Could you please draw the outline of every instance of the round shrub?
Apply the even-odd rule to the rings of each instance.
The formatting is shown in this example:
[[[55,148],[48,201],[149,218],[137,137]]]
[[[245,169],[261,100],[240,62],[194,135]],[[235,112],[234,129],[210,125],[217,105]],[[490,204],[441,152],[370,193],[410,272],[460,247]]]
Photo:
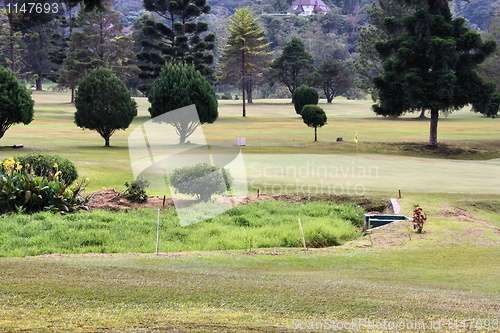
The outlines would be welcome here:
[[[317,140],[317,128],[324,126],[327,122],[327,117],[323,109],[316,105],[305,105],[302,110],[301,115],[305,124],[309,127],[315,127],[315,143]]]
[[[318,104],[319,96],[317,90],[314,88],[303,85],[295,90],[293,95],[294,105],[297,114],[301,114],[302,110],[305,105],[314,105]]]
[[[191,166],[175,169],[170,176],[170,185],[178,192],[182,194],[194,195],[202,201],[210,201],[213,194],[221,194],[231,189],[232,181],[232,177],[229,171],[223,168],[210,165],[206,163],[202,163],[194,166]]]
[[[56,155],[52,155],[38,152],[27,154],[14,157],[14,160],[25,166],[29,163],[35,175],[40,176],[47,176],[55,174],[57,171],[61,171],[60,178],[65,184],[70,185],[78,178],[78,173],[76,167],[73,162],[72,162],[66,158]],[[57,169],[53,166],[57,164]]]

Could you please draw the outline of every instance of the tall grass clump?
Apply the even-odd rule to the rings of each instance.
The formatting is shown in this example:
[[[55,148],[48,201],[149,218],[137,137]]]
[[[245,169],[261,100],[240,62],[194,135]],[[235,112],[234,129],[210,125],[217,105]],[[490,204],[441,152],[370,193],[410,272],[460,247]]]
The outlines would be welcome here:
[[[184,227],[180,226],[175,209],[167,209],[160,212],[160,236],[159,251],[164,252],[229,250],[245,250],[261,248],[290,247],[302,247],[302,242],[298,222],[301,217],[306,242],[309,247],[323,247],[340,245],[361,235],[361,229],[355,226],[362,218],[364,210],[356,205],[341,205],[325,202],[291,203],[272,201],[265,201],[235,207],[222,214],[198,223]],[[112,212],[99,210],[82,214],[55,215],[46,213],[38,213],[31,215],[17,215],[4,217],[0,224],[0,256],[37,255],[51,253],[61,253],[65,254],[94,252],[101,253],[115,253],[126,252],[149,253],[155,252],[156,236],[157,210],[142,209],[128,212]]]

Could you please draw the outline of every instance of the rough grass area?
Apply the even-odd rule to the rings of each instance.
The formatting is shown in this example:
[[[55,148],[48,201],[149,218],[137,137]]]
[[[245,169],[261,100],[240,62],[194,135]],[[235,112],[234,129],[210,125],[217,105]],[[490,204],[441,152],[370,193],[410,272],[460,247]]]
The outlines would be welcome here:
[[[219,216],[187,227],[180,227],[174,209],[162,211],[160,217],[160,252],[228,250],[232,249],[249,250],[260,248],[285,247],[301,247],[302,243],[298,222],[299,216],[302,221],[306,241],[309,247],[323,247],[340,245],[361,235],[360,228],[365,210],[354,204],[339,205],[334,203],[316,202],[303,203],[295,202],[264,201],[236,207]],[[39,213],[28,216],[24,215],[3,217],[0,221],[0,256],[29,256],[56,253],[68,254],[75,253],[117,253],[122,252],[154,253],[156,244],[157,210],[142,209],[137,211],[121,212],[95,211],[88,213],[71,214],[64,216]]]
[[[237,255],[229,253],[159,257],[151,255],[55,256],[25,259],[21,258],[0,259],[0,331],[115,331],[138,332],[165,331],[188,332],[289,332],[302,328],[307,332],[333,331],[323,329],[327,323],[371,322],[378,325],[385,321],[398,325],[419,325],[417,329],[405,329],[397,331],[431,331],[431,325],[441,325],[438,332],[469,332],[478,325],[497,325],[500,300],[497,283],[500,276],[498,265],[491,265],[500,261],[500,253],[497,246],[457,246],[438,248],[426,246],[383,250],[371,248],[332,252],[292,252],[279,255]],[[374,328],[365,326],[355,331],[374,332]]]

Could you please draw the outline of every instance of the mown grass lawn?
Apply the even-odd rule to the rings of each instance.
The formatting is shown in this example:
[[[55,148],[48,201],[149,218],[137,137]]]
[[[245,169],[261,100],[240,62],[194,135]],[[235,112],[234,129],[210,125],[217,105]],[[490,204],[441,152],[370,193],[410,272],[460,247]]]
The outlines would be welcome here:
[[[357,154],[353,140],[356,131],[359,135],[359,153],[361,157],[367,154],[378,156],[383,160],[387,154],[394,157],[396,164],[398,157],[407,156],[475,160],[484,160],[500,158],[499,130],[500,126],[499,120],[486,118],[471,112],[466,108],[440,120],[437,136],[443,147],[437,150],[428,149],[425,144],[428,140],[429,122],[410,120],[417,115],[404,116],[402,121],[385,120],[374,115],[370,108],[371,101],[350,101],[339,99],[330,104],[320,102],[328,117],[328,124],[319,130],[319,142],[313,143],[314,131],[306,126],[295,112],[288,100],[262,100],[248,106],[248,118],[241,118],[241,105],[234,105],[232,101],[220,101],[219,118],[215,123],[202,126],[207,142],[211,144],[229,144],[239,137],[247,138],[247,146],[242,148],[243,155],[321,154],[325,155],[340,154],[345,156]],[[133,176],[128,149],[128,137],[133,129],[151,119],[147,110],[149,104],[145,98],[138,98],[139,113],[128,130],[116,132],[111,138],[111,148],[105,148],[103,139],[94,131],[79,129],[74,123],[74,106],[68,103],[70,97],[68,93],[34,92],[35,106],[35,119],[29,126],[16,125],[7,131],[2,140],[1,159],[36,150],[62,155],[75,162],[82,177],[88,177],[93,180],[88,190],[95,190],[105,187],[123,187],[124,182],[132,180]],[[25,148],[17,150],[8,147],[15,144],[24,144]],[[475,164],[469,170],[481,169],[481,164]],[[339,144],[336,137],[343,137],[344,141]],[[490,169],[478,172],[484,174],[491,173]],[[447,167],[436,166],[435,170],[443,170]],[[256,179],[255,184],[262,183],[264,179]],[[434,174],[432,168],[428,175]]]

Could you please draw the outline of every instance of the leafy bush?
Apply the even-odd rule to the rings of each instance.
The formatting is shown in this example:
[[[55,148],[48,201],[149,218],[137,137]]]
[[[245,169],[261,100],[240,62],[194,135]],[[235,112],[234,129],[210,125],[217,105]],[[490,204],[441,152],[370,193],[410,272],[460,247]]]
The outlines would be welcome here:
[[[224,100],[231,100],[232,98],[231,93],[229,92],[224,92],[226,93],[222,94],[221,99]]]
[[[90,199],[87,195],[84,199],[80,194],[84,189],[89,180],[88,179],[82,184],[76,184],[76,186],[68,190],[65,182],[59,179],[62,173],[60,170],[47,176],[38,176],[33,171],[31,165],[23,165],[11,158],[2,163],[2,169],[0,173],[0,187],[2,190],[0,193],[0,214],[15,213],[32,213],[42,211],[59,212],[64,214],[70,212],[83,209],[88,210],[86,205]]]
[[[145,189],[151,184],[146,180],[141,178],[137,178],[137,179],[129,183],[125,181],[125,185],[127,188],[124,193],[125,196],[129,199],[133,201],[143,202],[147,200],[148,198],[148,194],[147,196],[146,191]]]
[[[35,152],[33,153],[24,155],[16,156],[13,159],[24,166],[29,165],[34,174],[38,176],[42,176],[46,177],[54,174],[59,171],[61,172],[59,178],[67,185],[71,185],[78,177],[77,167],[69,160],[63,157],[56,155],[45,154],[40,152]],[[53,166],[57,165],[57,167]]]
[[[413,221],[413,225],[415,230],[417,230],[417,233],[422,233],[423,226],[427,219],[427,217],[422,208],[420,208],[418,204],[414,204]]]
[[[202,201],[210,201],[212,194],[221,194],[229,190],[232,184],[232,177],[229,171],[223,168],[209,165],[210,164],[202,163],[194,166],[191,166],[175,169],[170,176],[170,183],[176,191],[182,194],[195,195]]]
[[[293,95],[294,105],[297,114],[301,114],[302,110],[305,105],[314,105],[318,104],[319,96],[317,90],[314,88],[303,85],[295,90]]]

